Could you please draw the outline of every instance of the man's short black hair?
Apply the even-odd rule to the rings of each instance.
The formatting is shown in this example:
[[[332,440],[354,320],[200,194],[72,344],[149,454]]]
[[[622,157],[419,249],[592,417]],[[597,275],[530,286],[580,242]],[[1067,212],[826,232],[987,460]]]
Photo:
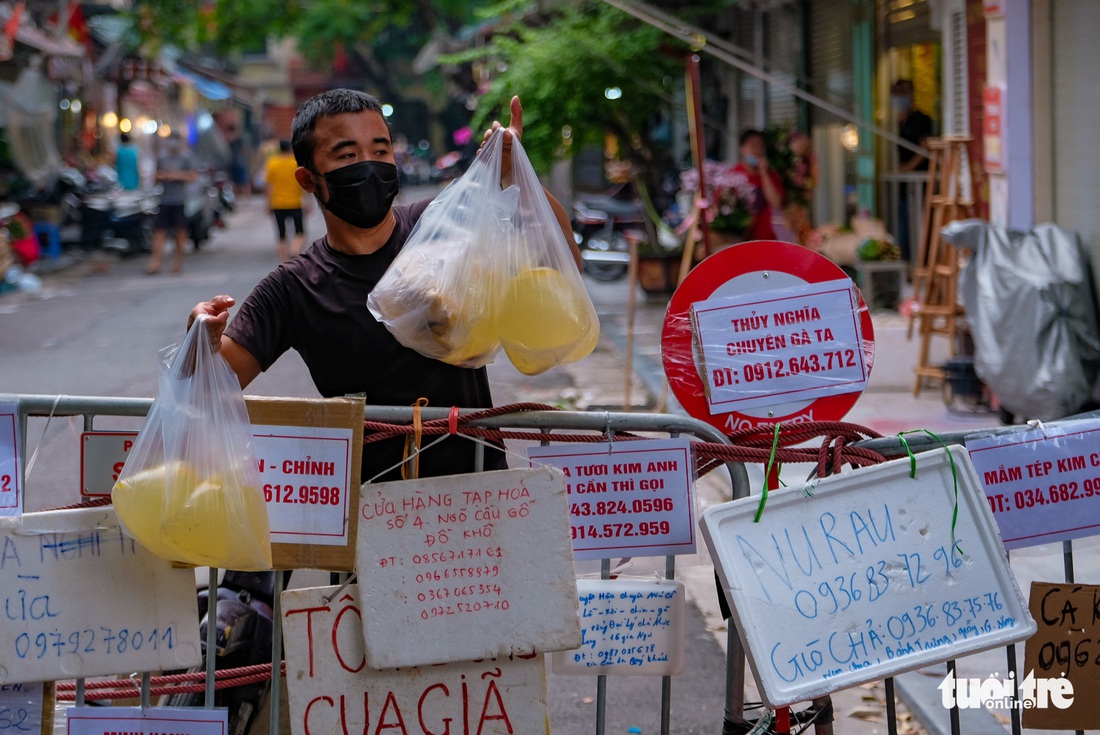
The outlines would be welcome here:
[[[320,93],[305,101],[298,110],[292,122],[292,146],[296,162],[312,171],[316,171],[313,158],[315,143],[313,135],[318,119],[342,114],[372,111],[382,114],[382,104],[373,96],[361,91],[344,88],[339,88]]]
[[[124,144],[129,143],[130,141],[130,135],[124,132],[120,134],[120,142]]]
[[[292,150],[290,141],[286,139],[280,139],[279,144],[279,149],[281,153],[286,153]]]
[[[746,129],[741,135],[739,139],[739,147],[742,147],[748,143],[752,138],[757,137],[762,140],[766,139],[762,131],[755,129]]]

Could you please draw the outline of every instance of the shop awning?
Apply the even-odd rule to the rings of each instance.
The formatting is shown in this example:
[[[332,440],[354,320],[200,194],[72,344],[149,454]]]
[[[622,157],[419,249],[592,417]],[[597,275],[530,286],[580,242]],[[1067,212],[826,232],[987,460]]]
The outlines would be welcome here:
[[[175,73],[182,81],[191,85],[204,97],[212,101],[223,101],[232,98],[232,92],[226,85],[218,81],[205,77],[179,67]]]

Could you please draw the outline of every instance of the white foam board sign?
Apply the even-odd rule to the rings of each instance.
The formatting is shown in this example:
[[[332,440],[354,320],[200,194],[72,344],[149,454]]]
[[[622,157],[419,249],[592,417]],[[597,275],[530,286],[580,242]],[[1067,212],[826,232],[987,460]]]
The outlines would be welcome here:
[[[979,480],[964,447],[917,454],[916,477],[910,477],[910,460],[906,458],[825,478],[810,487],[793,487],[771,492],[759,523],[754,521],[760,498],[751,497],[707,508],[701,519],[702,534],[710,549],[751,666],[768,706],[778,707],[910,670],[1026,639],[1037,629],[1014,577]],[[952,519],[956,505],[956,475],[958,519],[952,534]]]
[[[423,667],[377,670],[368,667],[360,620],[370,612],[359,607],[359,591],[354,584],[345,588],[329,587],[286,591],[281,595],[291,730],[292,734],[353,732],[479,733],[483,735],[549,735],[544,656],[536,654]]]
[[[683,583],[672,580],[591,579],[578,581],[582,641],[579,649],[552,653],[552,672],[561,675],[632,675],[673,676],[683,673],[684,653],[685,590]]]
[[[556,468],[542,467],[363,485],[356,562],[369,667],[377,669],[434,664],[575,648],[580,642],[578,606],[564,474]]]
[[[123,533],[112,507],[28,513],[19,518],[0,522],[0,644],[0,683],[41,681],[190,667],[199,663],[201,656],[193,571],[156,557]]]

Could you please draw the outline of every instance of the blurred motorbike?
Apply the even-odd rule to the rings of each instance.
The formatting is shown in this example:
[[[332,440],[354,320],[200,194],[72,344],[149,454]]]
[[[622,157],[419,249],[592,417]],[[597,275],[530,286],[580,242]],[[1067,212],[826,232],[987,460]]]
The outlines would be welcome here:
[[[608,194],[579,194],[574,198],[572,224],[575,240],[580,250],[585,272],[595,279],[603,281],[614,281],[626,275],[630,259],[628,235],[645,240],[645,213],[639,203],[624,200]]]
[[[204,671],[206,666],[207,628],[213,618],[216,630],[215,669],[224,670],[271,663],[275,572],[245,572],[225,570],[213,595],[214,603],[211,616],[211,593],[207,585],[200,585],[198,596],[203,664],[192,671]],[[270,681],[220,689],[215,692],[214,707],[227,707],[229,716],[229,735],[245,735],[255,721],[268,694]],[[170,695],[167,706],[202,706],[206,704],[203,692]]]
[[[219,192],[208,170],[202,170],[196,180],[187,185],[185,193],[184,211],[187,223],[188,235],[194,246],[197,252],[209,238],[217,222],[218,212]]]
[[[154,193],[139,191],[129,191],[118,189],[106,193],[85,195],[80,204],[81,230],[81,241],[85,251],[100,247],[118,252],[122,257],[129,257],[149,252],[151,248],[154,222],[158,207],[158,196]]]

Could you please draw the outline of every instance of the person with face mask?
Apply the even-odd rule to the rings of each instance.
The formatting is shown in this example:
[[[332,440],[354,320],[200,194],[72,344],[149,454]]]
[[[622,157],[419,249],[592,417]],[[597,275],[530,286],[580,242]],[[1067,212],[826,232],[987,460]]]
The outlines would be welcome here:
[[[734,172],[740,172],[746,176],[756,193],[750,205],[753,217],[746,234],[750,240],[776,240],[776,233],[773,223],[773,215],[781,217],[785,199],[781,176],[777,172],[770,169],[767,157],[766,141],[763,133],[758,130],[750,129],[743,132],[739,140],[740,161],[734,168]]]
[[[895,82],[891,89],[891,106],[897,120],[899,135],[902,139],[925,148],[927,139],[932,135],[933,124],[929,116],[915,107],[913,100],[914,87],[910,80],[902,79]],[[901,183],[899,187],[898,216],[898,232],[896,236],[903,260],[908,261],[910,256],[910,228],[909,183]],[[905,147],[899,145],[897,149],[898,155],[898,173],[906,173],[927,171],[929,162],[927,158]]]
[[[187,185],[197,179],[197,167],[191,155],[186,151],[178,134],[173,133],[164,139],[166,150],[157,160],[155,180],[162,188],[155,222],[151,257],[145,273],[152,276],[159,272],[164,257],[168,232],[172,232],[174,236],[174,246],[172,272],[177,274],[182,270],[185,243],[188,233],[188,226],[185,210]]]
[[[366,299],[400,251],[431,200],[397,206],[398,174],[390,131],[377,98],[358,91],[341,89],[326,91],[304,102],[292,123],[292,150],[299,166],[294,174],[301,188],[318,200],[328,233],[264,278],[229,321],[233,298],[222,294],[193,308],[187,328],[203,314],[214,345],[233,368],[244,388],[290,347],[299,351],[322,397],[364,394],[371,405],[413,405],[422,396],[434,407],[488,408],[492,403],[486,370],[456,367],[424,356],[402,345],[369,312]],[[419,457],[419,474],[425,477],[474,471],[475,444],[460,437],[451,437],[424,450]],[[404,439],[380,441],[363,453],[362,481],[399,479]],[[558,202],[546,194],[568,244],[573,244],[568,217]],[[522,110],[518,98],[512,98],[509,132],[518,137],[522,132]],[[501,185],[510,185],[511,138],[506,136]],[[484,469],[504,469],[503,452],[486,451]]]

